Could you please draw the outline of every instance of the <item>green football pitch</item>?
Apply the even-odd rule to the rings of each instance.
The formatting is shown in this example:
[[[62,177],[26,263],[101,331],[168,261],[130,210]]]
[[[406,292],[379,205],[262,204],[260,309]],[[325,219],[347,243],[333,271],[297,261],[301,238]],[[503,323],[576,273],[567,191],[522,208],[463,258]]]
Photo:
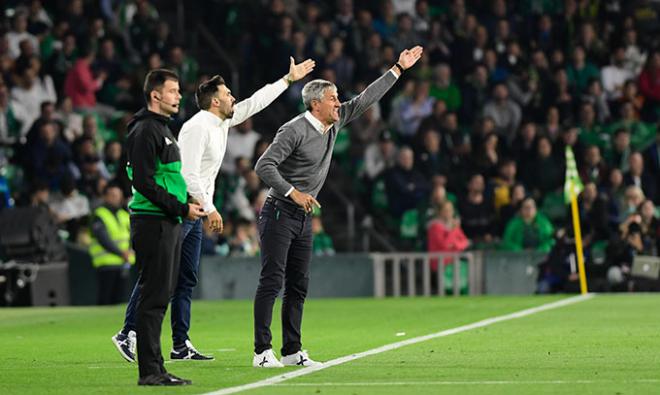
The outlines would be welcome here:
[[[313,359],[329,361],[412,339],[412,344],[385,350],[309,373],[241,392],[247,394],[518,394],[574,393],[586,394],[660,394],[660,295],[597,295],[592,298],[543,311],[513,317],[509,314],[566,299],[562,297],[490,297],[371,299],[316,299],[307,301],[303,329],[303,343]],[[119,329],[123,316],[123,306],[113,307],[0,309],[0,394],[122,394],[145,393],[201,394],[257,382],[297,372],[294,368],[260,370],[251,367],[252,318],[250,301],[195,301],[193,305],[192,340],[202,352],[213,354],[217,358],[210,362],[165,362],[171,373],[194,380],[192,386],[177,388],[143,388],[137,386],[137,366],[123,361],[109,339]],[[171,347],[169,320],[166,316],[162,344],[167,357]],[[281,345],[279,323],[274,323],[275,350]],[[479,327],[445,332],[481,321]],[[445,335],[424,339],[415,338],[441,332]],[[512,319],[499,320],[502,315]]]

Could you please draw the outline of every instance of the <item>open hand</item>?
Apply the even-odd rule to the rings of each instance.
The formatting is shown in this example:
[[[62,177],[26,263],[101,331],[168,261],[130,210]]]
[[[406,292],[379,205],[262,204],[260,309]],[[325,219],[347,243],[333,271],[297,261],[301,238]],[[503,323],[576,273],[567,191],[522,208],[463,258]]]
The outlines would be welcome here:
[[[416,46],[411,49],[406,49],[401,52],[399,57],[398,62],[405,70],[411,67],[420,59],[424,49],[420,46]]]
[[[315,61],[311,59],[308,59],[296,65],[293,57],[290,57],[290,66],[288,75],[288,79],[292,81],[296,81],[301,79],[308,75],[314,69],[315,65]]]

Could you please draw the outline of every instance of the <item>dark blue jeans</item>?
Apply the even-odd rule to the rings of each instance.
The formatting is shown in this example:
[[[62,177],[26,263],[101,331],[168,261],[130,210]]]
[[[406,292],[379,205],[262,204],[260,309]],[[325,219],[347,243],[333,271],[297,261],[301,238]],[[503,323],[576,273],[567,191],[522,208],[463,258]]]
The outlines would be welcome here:
[[[282,344],[281,355],[291,355],[301,350],[301,328],[304,302],[307,294],[309,278],[309,267],[312,256],[312,243],[311,216],[294,204],[268,197],[260,214],[258,225],[261,247],[261,258],[262,268],[254,304],[255,353],[260,353],[272,347],[272,335],[270,329],[274,301],[284,285],[283,301],[281,314],[283,343]]]
[[[181,233],[182,244],[180,258],[180,266],[176,288],[171,299],[171,319],[173,343],[178,345],[189,339],[188,334],[190,326],[192,291],[198,280],[198,274],[202,236],[202,219],[194,221],[185,220],[181,228]],[[122,332],[127,333],[136,328],[136,306],[139,295],[138,280],[127,305],[124,326]]]

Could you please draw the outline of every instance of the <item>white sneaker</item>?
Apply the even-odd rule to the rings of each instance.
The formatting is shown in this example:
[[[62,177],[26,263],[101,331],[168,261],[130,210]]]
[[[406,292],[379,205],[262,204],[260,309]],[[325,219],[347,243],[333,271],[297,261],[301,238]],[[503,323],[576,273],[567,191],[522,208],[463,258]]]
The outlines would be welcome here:
[[[297,352],[297,353],[281,357],[281,361],[282,365],[287,366],[299,366],[304,367],[322,365],[322,362],[318,362],[310,359],[306,350],[302,350]]]
[[[131,330],[128,335],[124,335],[121,331],[112,337],[112,341],[123,358],[132,363],[136,361],[136,332]]]
[[[280,368],[285,367],[277,359],[274,354],[272,349],[268,349],[259,354],[255,354],[253,358],[253,367],[262,368]]]

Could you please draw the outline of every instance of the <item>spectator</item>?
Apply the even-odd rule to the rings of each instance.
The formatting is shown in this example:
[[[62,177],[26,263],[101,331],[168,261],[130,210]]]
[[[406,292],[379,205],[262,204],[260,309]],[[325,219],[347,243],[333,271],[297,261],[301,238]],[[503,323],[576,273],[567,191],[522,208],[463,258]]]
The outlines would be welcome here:
[[[644,69],[639,76],[639,81],[640,91],[646,99],[649,112],[655,112],[655,114],[648,114],[649,118],[658,119],[657,106],[660,106],[660,51],[656,51],[650,56]]]
[[[245,219],[239,219],[235,225],[235,232],[233,236],[229,241],[230,252],[230,256],[247,257],[255,257],[259,252],[259,246],[256,234],[256,223],[250,221]]]
[[[421,121],[432,113],[434,99],[429,96],[429,83],[424,81],[418,81],[415,86],[414,94],[412,98],[406,101],[401,104],[401,123],[402,129],[399,130],[401,139],[403,143],[411,143],[421,123]]]
[[[316,215],[312,217],[312,230],[313,240],[312,251],[315,256],[330,256],[335,255],[334,245],[331,237],[324,230],[322,221],[320,215]]]
[[[130,247],[130,220],[128,212],[122,208],[123,200],[122,190],[117,186],[110,184],[103,190],[103,205],[94,210],[94,216],[91,227],[93,236],[89,251],[92,256],[92,261],[97,273],[98,284],[97,303],[101,305],[117,304],[124,301],[129,278],[130,264],[135,263],[135,256]]]
[[[58,136],[59,131],[56,124],[52,122],[48,122],[42,124],[39,130],[38,137],[34,142],[26,147],[27,156],[23,165],[26,170],[28,179],[34,180],[36,179],[47,180],[51,189],[58,190],[61,182],[65,176],[70,175],[70,169],[72,157],[70,149]]]
[[[563,176],[561,164],[553,153],[553,147],[548,138],[542,135],[537,142],[537,158],[535,162],[532,180],[529,186],[532,193],[539,200],[548,193],[554,191],[561,186]]]
[[[451,69],[449,65],[444,63],[437,66],[433,69],[433,83],[430,90],[430,96],[437,100],[441,100],[445,102],[446,106],[449,111],[457,111],[461,106],[461,93],[456,84],[452,82]]]
[[[602,69],[602,81],[604,90],[610,101],[616,100],[622,96],[624,83],[635,76],[630,70],[625,68],[625,58],[626,60],[625,49],[623,46],[618,46],[613,51],[611,64]]]
[[[499,162],[497,169],[497,175],[492,179],[494,204],[496,212],[499,212],[500,207],[504,206],[510,202],[510,189],[516,182],[517,167],[516,162],[510,159],[506,159]]]
[[[20,44],[26,40],[33,49],[39,48],[39,43],[36,37],[27,31],[28,25],[28,15],[23,12],[17,12],[14,16],[12,22],[12,30],[7,33],[6,35],[8,42],[9,54],[12,59],[18,58],[21,53],[20,48]]]
[[[423,175],[414,169],[414,155],[412,150],[408,147],[402,147],[398,153],[397,166],[387,171],[385,175],[385,181],[388,204],[392,212],[396,218],[400,218],[405,211],[416,208],[426,196],[430,189],[427,181]]]
[[[496,127],[496,132],[504,138],[509,145],[512,142],[520,124],[522,117],[520,106],[508,97],[508,89],[504,83],[497,83],[493,89],[493,99],[488,102],[484,107],[483,111],[483,115],[493,119]]]
[[[449,175],[449,164],[446,158],[441,152],[441,136],[437,130],[428,130],[422,135],[423,139],[423,144],[421,150],[419,150],[416,161],[417,168],[423,175],[429,179],[437,175]]]
[[[648,171],[656,180],[660,178],[660,123],[656,128],[656,132],[655,141],[644,151],[645,167]]]
[[[365,151],[365,161],[364,172],[368,180],[372,181],[389,169],[395,166],[398,151],[393,141],[392,133],[386,130],[380,133],[379,142],[370,144]]]
[[[644,171],[644,163],[642,155],[638,152],[633,152],[629,158],[629,171],[624,174],[624,184],[627,186],[635,186],[642,189],[647,198],[656,202],[657,198],[656,194],[657,190],[657,180],[648,172]]]
[[[25,113],[25,109],[18,103],[10,101],[7,87],[3,79],[0,76],[0,142],[10,143],[17,141],[21,137],[22,121],[29,117]]]
[[[462,90],[463,94],[459,96],[459,100],[462,99],[462,104],[460,113],[462,119],[470,119],[483,108],[488,98],[488,71],[485,65],[481,64],[477,64],[474,69],[471,75],[468,76],[466,83]]]
[[[519,251],[530,250],[542,252],[549,252],[554,244],[553,234],[554,230],[553,226],[549,220],[542,214],[537,212],[536,204],[533,198],[527,198],[522,201],[519,215],[510,220],[506,227],[502,242],[502,249],[509,251]]]
[[[638,212],[640,219],[640,225],[642,233],[642,240],[644,248],[644,252],[649,255],[657,256],[660,251],[660,221],[656,213],[656,209],[653,201],[646,199],[639,207]]]
[[[97,105],[95,93],[101,89],[107,76],[106,72],[102,71],[95,77],[90,66],[94,62],[95,54],[91,48],[86,48],[81,51],[80,57],[67,74],[64,84],[64,91],[67,96],[71,97],[72,103],[75,110],[85,111],[95,111]]]
[[[580,176],[584,182],[593,182],[599,185],[603,183],[607,177],[608,171],[607,166],[601,155],[600,150],[598,146],[588,146],[585,151],[585,156],[581,167],[580,168]]]
[[[259,158],[253,158],[254,151],[256,144],[261,138],[261,134],[260,134],[254,130],[252,119],[250,118],[231,130],[230,131],[227,138],[227,146],[231,148],[226,153],[222,169],[224,173],[235,174],[236,169],[235,164],[236,158],[241,157],[246,159],[251,162],[255,159]]]
[[[16,62],[16,67],[17,85],[11,91],[11,100],[14,107],[23,109],[22,113],[24,117],[21,121],[22,125],[21,134],[24,138],[30,128],[39,115],[42,102],[47,101],[54,103],[58,101],[52,79],[48,76],[40,76],[41,64],[37,57],[32,58],[23,58]]]
[[[63,126],[62,135],[69,143],[71,143],[82,135],[83,131],[83,117],[79,114],[73,111],[73,105],[70,97],[63,97],[60,102],[55,117]]]
[[[498,165],[501,157],[501,151],[499,147],[499,140],[498,135],[492,132],[484,137],[484,141],[474,152],[474,156],[472,160],[474,169],[473,170],[478,173],[483,174],[488,178],[495,177],[497,174]]]
[[[630,144],[630,134],[628,130],[624,128],[619,128],[614,132],[612,148],[607,154],[606,159],[609,166],[617,168],[624,172],[627,172],[629,168],[629,158],[632,151]]]
[[[596,183],[590,181],[584,184],[584,189],[579,196],[578,203],[580,217],[581,233],[585,250],[589,251],[597,242],[609,240],[608,214],[607,209],[607,203],[598,193],[597,187]]]
[[[511,187],[510,194],[510,202],[500,208],[498,220],[498,234],[503,234],[506,226],[513,217],[519,212],[521,204],[524,199],[527,195],[526,189],[524,185],[520,183],[516,183]]]
[[[484,195],[485,187],[484,177],[480,174],[475,174],[469,179],[466,196],[459,200],[459,212],[462,219],[463,229],[467,237],[474,243],[488,243],[492,242],[495,235],[495,211],[491,200]]]
[[[49,202],[50,209],[54,216],[56,223],[63,227],[67,231],[70,241],[75,242],[78,240],[79,234],[81,227],[85,224],[87,217],[90,213],[90,208],[89,201],[85,196],[80,195],[76,187],[75,180],[69,176],[63,179],[61,183],[61,193]]]
[[[461,252],[468,248],[470,242],[461,228],[461,220],[455,216],[454,206],[451,201],[447,200],[440,204],[439,210],[427,226],[427,240],[429,252]],[[437,269],[437,265],[433,270]]]

